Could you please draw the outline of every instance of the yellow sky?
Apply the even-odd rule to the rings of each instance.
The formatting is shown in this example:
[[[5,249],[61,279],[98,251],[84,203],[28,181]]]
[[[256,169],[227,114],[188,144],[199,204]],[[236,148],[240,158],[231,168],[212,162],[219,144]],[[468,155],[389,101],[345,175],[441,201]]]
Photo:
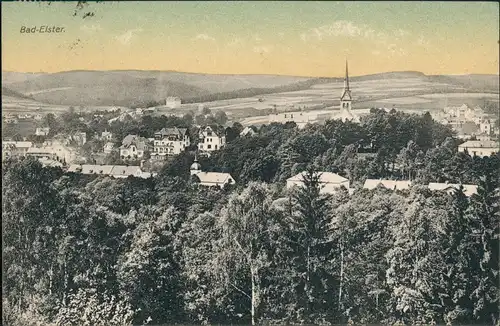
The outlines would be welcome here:
[[[349,58],[352,75],[360,75],[390,71],[419,71],[429,74],[498,73],[499,57],[498,3],[454,3],[296,2],[188,2],[126,3],[120,2],[92,4],[86,10],[94,12],[95,16],[84,19],[80,16],[73,16],[75,2],[50,4],[21,2],[2,3],[2,62],[4,71],[47,72],[74,70],[104,70],[127,69],[150,70],[173,70],[191,72],[245,74],[271,74],[313,76],[342,76],[344,59]],[[20,33],[21,26],[38,27],[44,25],[64,26],[66,32],[57,34],[32,34]]]

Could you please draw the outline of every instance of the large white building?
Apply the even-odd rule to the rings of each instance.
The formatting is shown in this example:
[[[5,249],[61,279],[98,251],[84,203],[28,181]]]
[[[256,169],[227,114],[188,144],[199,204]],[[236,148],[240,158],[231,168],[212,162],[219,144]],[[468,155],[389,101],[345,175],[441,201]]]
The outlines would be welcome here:
[[[129,135],[124,138],[120,147],[120,155],[121,159],[126,160],[135,159],[139,159],[143,158],[145,152],[148,148],[148,142],[146,138],[140,137],[136,135]]]
[[[167,97],[166,101],[165,102],[165,106],[169,108],[176,108],[180,107],[182,102],[180,98],[176,97]]]
[[[499,145],[497,142],[493,141],[470,140],[458,146],[458,151],[463,152],[467,151],[471,156],[476,156],[481,157],[490,156],[499,152]]]
[[[209,187],[216,186],[221,188],[228,184],[234,184],[235,182],[234,178],[228,173],[210,172],[203,172],[201,166],[198,162],[196,156],[194,162],[190,168],[190,172],[191,176],[196,176],[199,180],[200,185]]]
[[[326,194],[330,194],[334,193],[339,190],[339,188],[343,186],[347,189],[349,189],[349,180],[335,173],[327,172],[317,172],[319,175],[319,181],[321,189],[320,193]],[[289,189],[295,187],[295,186],[300,187],[304,186],[304,177],[306,173],[305,171],[287,179],[287,188]]]
[[[148,178],[155,175],[148,172],[143,172],[140,166],[132,166],[110,165],[88,165],[72,165],[69,167],[67,172],[79,173],[89,175],[103,175],[110,176],[116,178],[127,178],[131,176],[139,178]]]
[[[216,151],[224,147],[226,143],[226,139],[224,131],[220,128],[216,126],[207,126],[200,129],[199,134],[199,138],[198,149],[203,152],[209,152]]]
[[[191,145],[191,141],[189,135],[188,129],[184,128],[179,128],[175,127],[173,128],[165,128],[155,133],[154,138],[154,148],[151,154],[151,159],[164,159],[168,156],[177,155],[184,151]]]

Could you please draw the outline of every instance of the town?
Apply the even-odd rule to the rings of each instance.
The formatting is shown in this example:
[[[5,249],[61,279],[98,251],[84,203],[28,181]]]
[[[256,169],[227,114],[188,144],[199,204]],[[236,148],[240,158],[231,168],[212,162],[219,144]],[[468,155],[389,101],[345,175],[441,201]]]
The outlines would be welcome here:
[[[2,12],[2,326],[114,325],[500,325],[500,100],[497,2],[283,1],[148,1],[3,1]]]
[[[159,116],[158,112],[162,107],[177,108],[181,107],[181,99],[177,97],[167,97],[164,106],[140,108],[127,112],[112,110],[101,112],[90,112],[78,113],[73,109],[69,109],[58,118],[51,114],[43,116],[39,113],[35,114],[3,115],[3,123],[14,125],[22,121],[36,121],[36,129],[27,137],[15,136],[2,139],[2,159],[17,157],[32,157],[38,159],[43,166],[61,167],[66,172],[109,176],[116,178],[126,178],[130,176],[142,178],[154,177],[165,163],[182,153],[189,153],[193,156],[208,157],[214,152],[222,150],[228,142],[240,137],[251,137],[259,132],[259,127],[252,125],[244,127],[240,122],[231,122],[223,111],[212,112],[201,105],[197,113],[189,112],[181,116]],[[432,119],[446,126],[450,126],[455,133],[456,138],[462,140],[457,146],[458,152],[467,152],[470,156],[487,157],[498,153],[499,146],[499,131],[498,118],[485,112],[478,106],[471,108],[466,103],[458,107],[447,107],[433,111]],[[370,110],[353,110],[354,103],[349,81],[348,65],[346,61],[344,84],[338,105],[319,111],[289,111],[285,113],[270,113],[269,122],[280,124],[292,123],[299,129],[304,129],[307,125],[322,124],[329,120],[359,123],[363,117],[370,114]],[[201,178],[200,185],[222,187],[228,183],[236,182],[231,173],[222,173],[218,171],[206,171],[202,173],[190,171]],[[343,186],[352,192],[355,188],[350,188],[348,180],[340,175],[322,171],[323,190],[332,193],[338,188]],[[366,179],[364,187],[370,189],[379,184],[391,189],[407,189],[412,180],[376,180]],[[138,133],[124,135],[123,126],[135,122],[140,123],[144,128]],[[458,184],[430,183],[429,189],[457,189]],[[288,186],[300,183],[300,173],[287,179]],[[377,108],[388,113],[397,111],[395,109]],[[64,130],[58,130],[58,126],[72,126]],[[192,164],[202,171],[196,159]],[[169,125],[161,125],[161,121],[167,121]],[[62,119],[60,124],[56,123],[56,119]],[[477,185],[465,185],[473,188]]]

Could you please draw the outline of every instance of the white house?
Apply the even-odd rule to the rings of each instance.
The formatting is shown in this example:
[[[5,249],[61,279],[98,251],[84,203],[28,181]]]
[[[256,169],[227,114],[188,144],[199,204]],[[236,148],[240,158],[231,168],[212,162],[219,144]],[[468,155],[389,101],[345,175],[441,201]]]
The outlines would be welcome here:
[[[49,126],[44,128],[36,128],[35,133],[35,135],[40,136],[47,136],[49,134],[50,130]]]
[[[221,188],[225,185],[230,184],[234,184],[235,182],[234,178],[228,173],[210,172],[203,172],[201,166],[198,162],[196,158],[190,168],[190,172],[191,176],[195,176],[200,180],[199,184],[203,186],[211,187],[212,186],[216,186]]]
[[[151,154],[151,158],[160,160],[164,159],[168,156],[174,155],[178,155],[191,145],[188,129],[184,128],[179,128],[176,127],[172,128],[165,128],[155,133],[154,138],[154,148]]]
[[[400,181],[395,180],[373,179],[367,179],[364,184],[363,188],[371,190],[380,186],[384,187],[391,190],[404,190],[409,189],[411,185],[411,181],[400,180]]]
[[[224,131],[217,127],[213,126],[207,126],[200,129],[199,134],[199,141],[198,148],[200,151],[209,152],[215,151],[221,149],[226,143],[226,139]]]
[[[439,183],[429,183],[428,187],[430,190],[437,191],[445,191],[450,194],[454,192],[455,190],[459,189],[460,185],[459,184]],[[473,195],[473,194],[477,194],[477,185],[462,185],[464,194],[469,197]]]
[[[490,121],[491,120],[481,120],[479,124],[480,126],[480,132],[486,134],[490,134],[492,129],[492,125]]]
[[[320,192],[326,194],[331,194],[336,192],[339,188],[343,186],[347,189],[349,189],[349,180],[335,173],[327,172],[318,172],[319,176],[319,181],[321,189]],[[304,171],[288,179],[287,180],[287,188],[289,189],[298,186],[300,187],[304,185],[304,176],[307,172]]]
[[[177,108],[181,106],[181,99],[177,97],[167,97],[166,101],[165,102],[165,106],[169,108]]]
[[[111,153],[113,149],[115,144],[112,142],[107,142],[103,147],[103,152],[107,154]]]
[[[470,140],[458,146],[458,151],[463,152],[467,151],[471,156],[476,156],[481,157],[490,156],[494,154],[498,153],[499,148],[499,144],[494,141],[490,141]]]
[[[127,135],[123,140],[120,149],[120,157],[125,160],[130,159],[139,159],[143,157],[145,152],[148,148],[147,139],[140,137],[136,135]]]

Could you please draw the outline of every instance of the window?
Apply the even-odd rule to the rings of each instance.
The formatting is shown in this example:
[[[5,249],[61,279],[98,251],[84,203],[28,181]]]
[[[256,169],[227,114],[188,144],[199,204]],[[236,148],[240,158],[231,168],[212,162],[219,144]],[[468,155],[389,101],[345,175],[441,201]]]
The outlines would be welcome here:
[[[217,145],[215,145],[215,150],[217,150]]]
[[[208,147],[206,148],[211,149],[211,145],[210,144],[206,146]]]

